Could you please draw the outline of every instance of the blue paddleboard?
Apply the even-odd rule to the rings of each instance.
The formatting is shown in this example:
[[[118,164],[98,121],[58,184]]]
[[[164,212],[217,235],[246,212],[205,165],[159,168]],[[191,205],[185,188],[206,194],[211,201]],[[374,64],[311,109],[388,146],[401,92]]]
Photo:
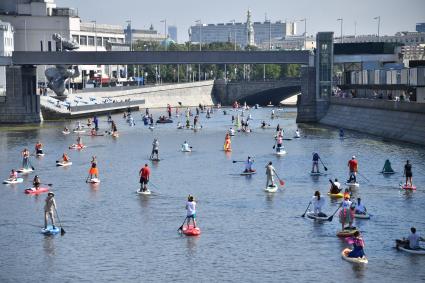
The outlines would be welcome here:
[[[48,224],[47,229],[43,228],[41,229],[41,233],[47,235],[54,235],[59,233],[60,232],[60,228],[56,226],[53,230],[53,225],[49,225]]]

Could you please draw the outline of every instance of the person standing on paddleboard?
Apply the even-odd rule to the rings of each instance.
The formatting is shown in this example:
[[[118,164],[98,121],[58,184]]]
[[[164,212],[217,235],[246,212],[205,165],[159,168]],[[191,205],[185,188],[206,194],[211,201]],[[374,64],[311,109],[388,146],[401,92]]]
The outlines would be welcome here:
[[[89,171],[90,179],[93,179],[93,175],[96,179],[98,179],[98,175],[97,160],[96,156],[92,156],[91,165],[91,167]]]
[[[147,185],[149,181],[150,173],[150,169],[148,166],[148,164],[145,164],[144,167],[141,168],[139,172],[140,180],[141,187],[139,191],[142,192],[144,192],[148,190]]]
[[[313,152],[313,157],[312,161],[313,161],[311,173],[320,173],[319,166],[318,162],[319,162],[320,157],[318,153],[317,152]]]
[[[38,141],[35,146],[35,153],[38,154],[43,154],[43,144],[39,141]]]
[[[351,160],[348,161],[349,173],[349,180],[346,182],[351,183],[356,183],[356,177],[358,170],[358,163],[355,156],[353,155],[351,159]]]
[[[256,172],[255,171],[253,168],[252,170],[252,166],[254,162],[254,161],[249,155],[248,158],[246,162],[245,163],[245,168],[244,173],[252,172]]]
[[[187,223],[187,227],[189,228],[190,221],[192,218],[193,223],[193,227],[196,228],[196,201],[195,203],[194,198],[192,195],[188,195],[188,200],[186,204],[187,216],[186,215]]]
[[[77,147],[78,147],[82,148],[83,146],[83,144],[82,139],[80,135],[79,134],[76,141],[77,143]]]
[[[52,223],[52,227],[53,229],[57,228],[55,226],[54,211],[56,208],[56,203],[54,197],[55,196],[54,193],[50,192],[49,192],[45,200],[44,213],[44,229],[47,229],[47,224],[49,216],[50,218]]]
[[[341,209],[339,214],[339,218],[340,222],[342,225],[342,232],[345,228],[345,224],[348,223],[350,228],[352,227],[352,224],[354,217],[355,204],[354,207],[353,204],[350,200],[350,198],[348,195],[344,195],[344,199],[342,203],[341,204]],[[353,210],[352,207],[352,205],[353,206]]]
[[[274,175],[276,172],[273,166],[271,161],[264,167],[266,168],[266,172],[267,178],[266,187],[273,187],[275,186],[274,181]],[[270,182],[270,186],[269,184]]]
[[[324,205],[325,199],[321,197],[320,192],[318,191],[316,191],[311,201],[313,205],[313,211],[317,216],[321,217],[325,217],[327,216],[323,213],[322,212],[322,208]]]
[[[150,158],[150,159],[154,159],[154,155],[156,154],[156,159],[159,159],[159,143],[158,138],[154,138],[152,145],[153,146],[152,148],[152,152]]]
[[[405,185],[407,188],[408,184],[408,180],[410,183],[411,188],[412,186],[412,166],[409,161],[410,160],[407,160],[405,165],[404,168],[404,174],[406,178]]]
[[[93,121],[95,128],[96,131],[99,129],[98,124],[99,123],[98,119],[96,115],[94,115],[93,120]]]
[[[29,169],[30,164],[29,163],[30,152],[29,151],[27,148],[23,148],[25,149],[21,152],[22,158],[23,156],[23,161],[22,163],[23,169]]]

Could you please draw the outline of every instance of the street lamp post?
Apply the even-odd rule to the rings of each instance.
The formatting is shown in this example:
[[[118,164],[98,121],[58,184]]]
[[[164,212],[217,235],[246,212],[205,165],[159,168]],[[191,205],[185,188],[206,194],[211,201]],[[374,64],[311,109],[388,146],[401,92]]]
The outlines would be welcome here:
[[[336,20],[339,21],[340,21],[340,34],[341,38],[340,39],[340,43],[343,43],[343,18],[340,18]]]
[[[129,24],[130,34],[130,51],[132,51],[132,24],[131,20],[130,20],[125,21]]]
[[[379,32],[377,34],[378,38],[378,42],[380,38],[380,16],[378,16],[373,19],[378,20],[378,28],[377,32]]]

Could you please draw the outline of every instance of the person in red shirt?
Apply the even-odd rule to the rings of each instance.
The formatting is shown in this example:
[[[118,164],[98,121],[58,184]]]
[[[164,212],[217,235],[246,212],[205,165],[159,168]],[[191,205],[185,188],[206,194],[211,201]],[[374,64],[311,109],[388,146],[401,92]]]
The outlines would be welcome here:
[[[349,178],[348,183],[356,183],[356,175],[358,171],[358,161],[357,161],[355,156],[352,156],[352,159],[348,161],[349,173]]]
[[[149,181],[150,173],[150,169],[147,164],[146,163],[144,167],[140,169],[139,173],[140,179],[141,187],[139,191],[142,192],[143,190],[143,192],[148,190],[147,185],[147,184]]]

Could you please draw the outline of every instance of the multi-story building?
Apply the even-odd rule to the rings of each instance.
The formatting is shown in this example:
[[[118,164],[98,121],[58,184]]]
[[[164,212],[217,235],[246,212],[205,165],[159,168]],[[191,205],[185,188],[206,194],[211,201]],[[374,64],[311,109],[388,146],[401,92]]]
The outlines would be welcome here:
[[[13,28],[10,23],[0,21],[0,56],[11,56],[13,51],[14,51],[14,32]],[[6,87],[5,68],[4,66],[0,66],[0,96],[3,95]]]
[[[425,23],[417,23],[416,26],[416,32],[419,32],[424,33],[425,31]]]
[[[212,43],[213,42],[236,42],[236,44],[243,47],[249,44],[248,37],[248,32],[249,28],[247,26],[248,21],[244,23],[237,22],[210,24],[205,24],[199,23],[196,25],[190,27],[189,32],[190,38],[192,42]],[[266,41],[270,41],[270,39],[285,37],[287,35],[295,35],[296,31],[296,24],[292,22],[284,22],[278,21],[273,23],[269,20],[264,22],[252,22],[254,42],[255,45],[261,45]]]
[[[175,26],[171,25],[169,26],[168,27],[168,37],[172,39],[174,42],[178,42],[177,33],[177,27]]]
[[[286,36],[282,38],[278,38],[272,39],[270,43],[268,40],[264,42],[260,45],[258,47],[265,50],[269,49],[276,50],[313,50],[316,46],[316,40],[314,36],[306,37],[302,36],[304,35],[295,35],[291,36]]]
[[[406,45],[417,45],[425,43],[425,32],[398,32],[394,35],[390,36],[386,35],[382,36],[372,35],[359,35],[355,36],[351,35],[343,36],[343,43],[351,43],[374,42],[385,42],[400,43]],[[340,37],[335,37],[334,42],[340,42]]]
[[[138,41],[149,42],[161,42],[165,40],[166,38],[167,37],[163,34],[158,33],[158,31],[154,29],[153,25],[151,25],[149,29],[135,29],[131,27],[131,23],[130,25],[129,23],[124,31],[125,37],[125,43],[130,44],[130,42],[134,43]]]

